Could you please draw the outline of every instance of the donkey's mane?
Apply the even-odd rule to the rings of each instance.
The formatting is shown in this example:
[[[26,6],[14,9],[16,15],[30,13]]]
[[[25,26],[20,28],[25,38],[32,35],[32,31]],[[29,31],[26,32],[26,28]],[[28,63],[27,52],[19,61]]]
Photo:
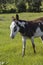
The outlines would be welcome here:
[[[36,18],[38,19],[28,21],[26,20],[19,20],[17,21],[23,22],[27,22],[36,23],[43,22],[43,17],[39,18]]]
[[[23,20],[18,20],[21,22],[27,22],[29,21]]]
[[[43,22],[43,17],[41,17],[34,20],[31,21],[35,23],[39,22]]]
[[[43,17],[38,18],[34,20],[28,20],[30,21],[26,20],[21,20],[20,21],[19,16],[20,15],[16,14],[16,19],[13,15],[12,18],[13,21],[17,20],[21,22],[24,22],[35,23],[43,22]]]

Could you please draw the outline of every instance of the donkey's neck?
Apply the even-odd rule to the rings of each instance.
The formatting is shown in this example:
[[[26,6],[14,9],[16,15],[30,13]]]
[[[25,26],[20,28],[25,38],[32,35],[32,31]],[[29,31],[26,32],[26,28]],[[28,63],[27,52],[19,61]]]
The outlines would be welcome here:
[[[25,27],[25,21],[19,20],[16,24],[20,27]]]

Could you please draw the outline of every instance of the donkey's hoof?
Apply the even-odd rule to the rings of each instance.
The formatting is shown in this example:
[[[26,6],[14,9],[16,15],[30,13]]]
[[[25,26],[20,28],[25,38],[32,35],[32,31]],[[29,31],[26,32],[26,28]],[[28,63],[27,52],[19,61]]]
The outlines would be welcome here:
[[[24,55],[26,54],[22,54],[22,57],[26,56]]]
[[[36,54],[36,51],[33,52]]]

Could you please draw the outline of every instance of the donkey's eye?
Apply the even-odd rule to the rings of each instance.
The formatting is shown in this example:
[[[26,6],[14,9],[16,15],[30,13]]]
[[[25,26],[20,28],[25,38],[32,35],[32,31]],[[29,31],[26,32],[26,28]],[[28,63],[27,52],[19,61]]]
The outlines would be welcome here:
[[[15,25],[14,29],[14,33],[17,29],[17,28]]]

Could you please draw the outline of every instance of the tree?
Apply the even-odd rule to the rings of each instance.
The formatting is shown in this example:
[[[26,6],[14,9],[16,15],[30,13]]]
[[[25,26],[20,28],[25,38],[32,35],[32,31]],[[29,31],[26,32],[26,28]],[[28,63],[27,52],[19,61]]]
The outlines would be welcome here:
[[[17,8],[18,12],[25,12],[26,10],[26,4],[25,0],[15,0],[15,4]]]
[[[7,9],[7,4],[10,3],[8,4],[13,4],[15,0],[0,0],[0,12],[3,12],[1,11],[5,12]]]
[[[40,11],[40,8],[42,0],[27,0],[29,8],[29,11]]]

